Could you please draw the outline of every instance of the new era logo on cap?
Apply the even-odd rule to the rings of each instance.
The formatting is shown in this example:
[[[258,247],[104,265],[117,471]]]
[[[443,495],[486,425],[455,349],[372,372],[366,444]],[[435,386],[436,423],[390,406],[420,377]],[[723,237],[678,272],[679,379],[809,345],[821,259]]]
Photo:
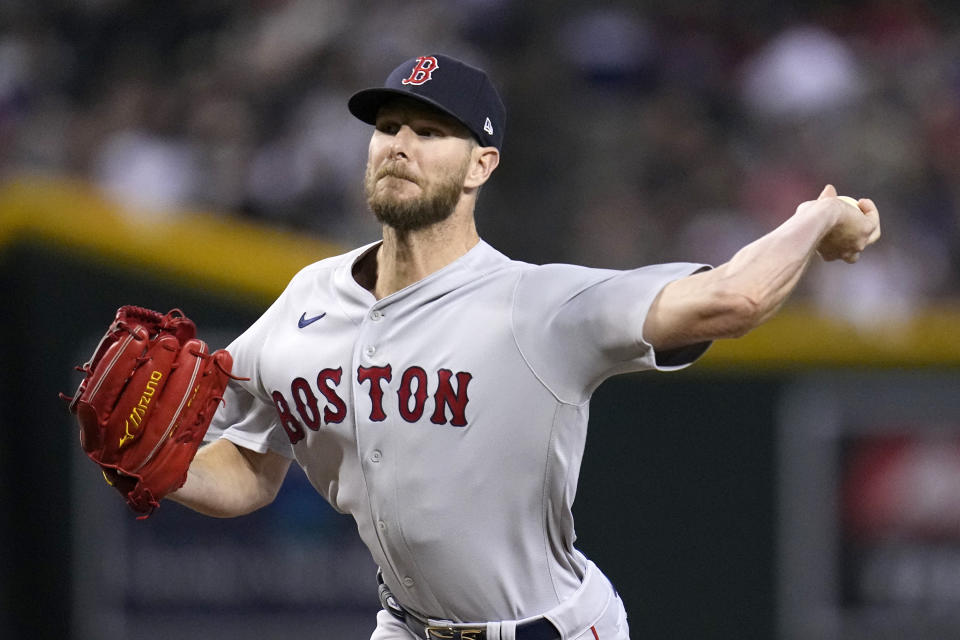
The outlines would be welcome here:
[[[375,124],[378,110],[387,99],[400,95],[413,98],[436,108],[452,116],[462,123],[482,145],[501,148],[506,118],[505,108],[495,88],[485,72],[454,58],[440,54],[416,57],[401,64],[389,75],[382,87],[367,89],[353,95],[347,103],[352,114],[368,124]]]

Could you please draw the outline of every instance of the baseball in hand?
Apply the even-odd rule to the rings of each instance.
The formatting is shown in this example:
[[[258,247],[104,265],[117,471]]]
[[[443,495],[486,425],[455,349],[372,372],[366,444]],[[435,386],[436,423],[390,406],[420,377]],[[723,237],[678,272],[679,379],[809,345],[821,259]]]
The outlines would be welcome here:
[[[851,197],[847,196],[837,196],[838,199],[860,210],[860,208],[857,200]]]

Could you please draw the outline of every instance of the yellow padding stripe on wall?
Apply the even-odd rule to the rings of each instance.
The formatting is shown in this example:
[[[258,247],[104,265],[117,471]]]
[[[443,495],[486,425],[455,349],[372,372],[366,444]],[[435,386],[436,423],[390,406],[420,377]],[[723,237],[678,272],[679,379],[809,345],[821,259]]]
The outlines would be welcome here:
[[[341,247],[306,234],[294,234],[263,225],[209,213],[148,214],[124,215],[92,187],[82,182],[37,177],[17,179],[0,186],[0,248],[21,240],[38,239],[71,249],[92,253],[107,260],[150,268],[169,277],[204,286],[223,289],[226,295],[251,297],[261,302],[271,302],[296,272],[310,263],[341,252]]]
[[[952,367],[960,365],[960,306],[955,303],[918,309],[916,315],[908,322],[901,325],[881,325],[873,329],[858,328],[848,323],[831,319],[804,305],[794,304],[784,309],[770,321],[741,339],[718,341],[705,356],[703,364],[723,367],[744,365],[756,370],[783,369],[793,367],[899,367],[910,368],[934,366]]]
[[[225,295],[246,297],[264,304],[271,302],[299,269],[315,261],[342,252],[342,247],[306,234],[281,231],[271,227],[209,213],[189,213],[152,218],[123,215],[89,185],[80,182],[39,177],[18,179],[0,186],[0,249],[15,242],[34,239],[91,254],[95,259],[148,268],[173,278],[223,291]],[[717,342],[694,370],[705,368],[746,368],[759,371],[812,366],[894,367],[960,366],[960,305],[955,302],[919,310],[909,324],[866,331],[826,317],[803,305],[791,304],[771,321],[742,339]]]

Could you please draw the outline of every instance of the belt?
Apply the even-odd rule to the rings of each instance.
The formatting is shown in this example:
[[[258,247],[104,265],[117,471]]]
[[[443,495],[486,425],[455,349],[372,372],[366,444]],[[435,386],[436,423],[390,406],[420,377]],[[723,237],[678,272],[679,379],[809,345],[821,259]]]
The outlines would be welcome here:
[[[479,625],[445,623],[436,625],[421,619],[406,611],[402,621],[418,637],[427,640],[488,640],[486,624]],[[515,632],[515,640],[561,640],[561,635],[553,624],[546,618],[539,619],[517,625]]]
[[[486,624],[466,624],[425,620],[405,609],[398,603],[378,572],[379,590],[379,598],[383,606],[393,617],[404,623],[414,635],[425,640],[488,640]],[[562,640],[561,634],[549,620],[543,617],[516,625],[515,640]]]

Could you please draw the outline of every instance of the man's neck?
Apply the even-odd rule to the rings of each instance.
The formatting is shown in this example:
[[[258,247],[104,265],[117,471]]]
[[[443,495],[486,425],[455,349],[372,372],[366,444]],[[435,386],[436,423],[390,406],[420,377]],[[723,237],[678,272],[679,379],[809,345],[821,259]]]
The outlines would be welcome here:
[[[451,217],[440,223],[413,232],[399,232],[391,227],[383,227],[383,242],[369,261],[355,276],[360,284],[372,292],[378,300],[417,282],[450,264],[464,255],[480,241],[472,215],[460,215],[456,211]]]

